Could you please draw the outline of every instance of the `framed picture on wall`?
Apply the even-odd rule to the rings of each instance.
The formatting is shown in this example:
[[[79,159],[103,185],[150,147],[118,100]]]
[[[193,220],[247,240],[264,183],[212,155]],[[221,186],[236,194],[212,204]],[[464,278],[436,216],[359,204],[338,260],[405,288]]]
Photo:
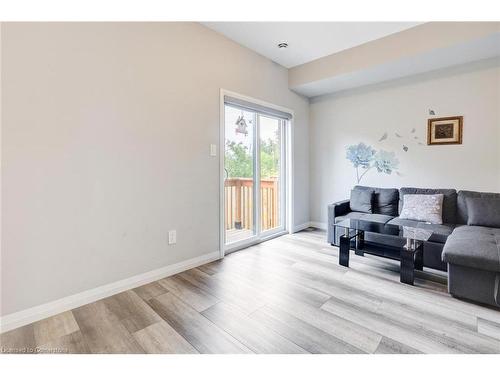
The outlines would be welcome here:
[[[428,122],[428,138],[428,145],[460,144],[462,144],[462,140],[463,116],[456,116],[454,117],[448,117],[429,119]]]

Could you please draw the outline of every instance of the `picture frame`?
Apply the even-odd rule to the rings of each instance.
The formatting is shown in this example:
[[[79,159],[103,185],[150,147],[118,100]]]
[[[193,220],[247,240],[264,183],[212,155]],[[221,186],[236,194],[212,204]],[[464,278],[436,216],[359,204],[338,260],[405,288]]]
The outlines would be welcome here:
[[[447,117],[428,119],[427,140],[427,145],[441,145],[462,144],[463,122],[463,116],[455,116],[451,117]]]

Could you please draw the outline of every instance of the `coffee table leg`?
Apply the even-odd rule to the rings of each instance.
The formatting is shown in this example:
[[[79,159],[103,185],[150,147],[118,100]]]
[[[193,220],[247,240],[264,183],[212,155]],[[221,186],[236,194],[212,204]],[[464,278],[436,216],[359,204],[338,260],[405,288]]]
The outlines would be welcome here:
[[[339,264],[346,267],[349,267],[349,262],[350,240],[349,231],[350,230],[346,229],[346,233],[340,237],[339,258]]]
[[[364,232],[362,231],[357,231],[355,241],[355,254],[359,256],[364,256],[363,245],[364,247]]]
[[[423,269],[423,242],[418,241],[420,242],[416,244],[415,259],[415,267],[414,265],[415,270],[419,270],[422,271]]]
[[[416,241],[412,239],[407,239],[407,243],[405,247],[401,251],[400,262],[400,281],[405,284],[414,285],[414,277],[415,261],[416,245]]]

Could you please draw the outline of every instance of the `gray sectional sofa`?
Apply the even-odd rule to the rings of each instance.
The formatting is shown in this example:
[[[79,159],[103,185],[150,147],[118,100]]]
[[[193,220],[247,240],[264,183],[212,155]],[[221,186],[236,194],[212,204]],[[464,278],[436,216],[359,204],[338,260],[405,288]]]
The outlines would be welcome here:
[[[328,205],[328,241],[333,245],[339,245],[340,234],[333,225],[347,218],[363,219],[376,222],[430,229],[435,233],[425,244],[423,250],[424,266],[448,272],[448,291],[455,297],[467,299],[500,307],[500,223],[500,197],[500,193],[486,193],[467,191],[457,191],[453,189],[428,189],[405,187],[398,189],[377,188],[362,186],[355,186],[350,196],[355,197],[358,192],[369,190],[373,191],[373,198],[371,212],[364,207],[359,208],[362,212],[353,209],[350,199]],[[403,205],[404,194],[443,194],[443,224],[429,224],[418,221],[402,219],[398,217]],[[397,237],[374,233],[365,233],[365,246],[400,248],[404,245],[404,240]],[[475,206],[472,213],[467,203],[470,198],[484,198],[473,200],[487,206],[483,209]]]

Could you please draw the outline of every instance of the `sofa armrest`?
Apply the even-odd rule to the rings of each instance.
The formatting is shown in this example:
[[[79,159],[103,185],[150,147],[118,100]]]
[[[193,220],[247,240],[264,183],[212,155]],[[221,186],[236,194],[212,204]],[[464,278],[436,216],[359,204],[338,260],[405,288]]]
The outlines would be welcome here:
[[[329,243],[334,244],[335,242],[335,230],[334,226],[336,217],[345,215],[350,212],[350,199],[345,200],[330,204],[328,207],[328,226],[327,231],[328,229],[327,235]]]

